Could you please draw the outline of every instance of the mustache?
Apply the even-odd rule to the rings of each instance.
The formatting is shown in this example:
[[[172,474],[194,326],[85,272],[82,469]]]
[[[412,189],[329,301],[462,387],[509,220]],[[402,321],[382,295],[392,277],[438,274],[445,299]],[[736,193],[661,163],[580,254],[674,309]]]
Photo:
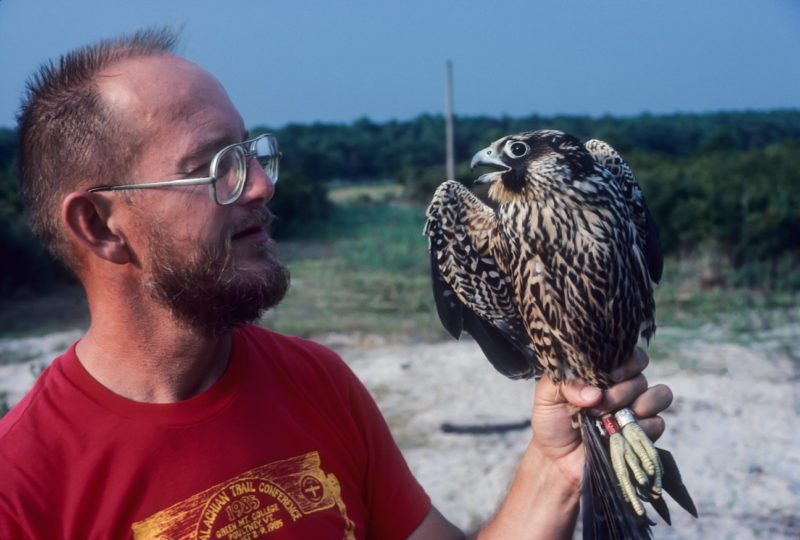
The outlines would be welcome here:
[[[254,211],[240,222],[234,225],[229,236],[232,237],[253,229],[261,229],[270,233],[275,217],[267,207],[260,207],[259,209]]]

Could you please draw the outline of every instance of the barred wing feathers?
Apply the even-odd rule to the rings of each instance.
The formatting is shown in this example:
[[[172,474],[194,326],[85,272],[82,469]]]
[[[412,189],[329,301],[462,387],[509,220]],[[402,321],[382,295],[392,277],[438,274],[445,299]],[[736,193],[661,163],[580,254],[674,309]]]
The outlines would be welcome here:
[[[593,139],[586,142],[585,146],[597,163],[611,174],[619,187],[623,198],[628,204],[637,233],[637,239],[636,248],[641,252],[641,256],[646,263],[647,277],[653,283],[657,283],[661,280],[663,268],[663,254],[655,221],[647,205],[643,194],[630,167],[615,149],[602,140]],[[641,334],[649,342],[655,332],[655,305],[651,294],[645,297],[646,304],[642,309],[651,316],[642,324]]]
[[[629,203],[640,241],[640,247],[644,253],[647,261],[650,278],[656,283],[660,282],[663,269],[663,256],[660,242],[654,219],[646,204],[644,196],[630,167],[615,149],[602,140],[593,139],[586,142],[585,146],[599,165],[612,173],[621,189],[624,196]]]
[[[494,212],[461,184],[455,181],[447,181],[438,188],[427,211],[427,220],[424,231],[429,239],[434,299],[440,319],[447,331],[456,339],[464,329],[474,338],[495,368],[508,378],[527,378],[540,375],[540,368],[523,321],[520,315],[512,282],[502,262],[508,258],[504,255],[505,241],[498,229],[499,222]]]

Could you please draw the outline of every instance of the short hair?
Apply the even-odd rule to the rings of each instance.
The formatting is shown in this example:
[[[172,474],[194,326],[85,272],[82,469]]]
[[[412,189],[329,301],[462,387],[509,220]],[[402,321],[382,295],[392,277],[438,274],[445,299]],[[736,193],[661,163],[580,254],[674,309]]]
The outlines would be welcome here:
[[[74,50],[61,57],[56,65],[52,60],[44,64],[29,80],[17,119],[19,141],[17,162],[19,187],[33,231],[54,255],[75,271],[78,263],[71,249],[60,216],[60,209],[64,197],[72,191],[90,183],[108,185],[119,184],[132,166],[142,139],[123,124],[101,97],[96,75],[113,64],[124,59],[171,54],[178,38],[177,33],[166,27],[158,29],[148,29],[106,40]]]

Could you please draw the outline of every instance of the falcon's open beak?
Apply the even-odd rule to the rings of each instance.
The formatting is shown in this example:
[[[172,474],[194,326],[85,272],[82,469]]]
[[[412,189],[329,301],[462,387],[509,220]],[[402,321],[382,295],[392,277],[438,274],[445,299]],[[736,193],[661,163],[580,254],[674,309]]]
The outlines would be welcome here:
[[[498,152],[491,146],[481,150],[474,155],[469,166],[473,169],[478,166],[487,166],[496,170],[482,175],[473,182],[479,184],[489,183],[499,178],[501,174],[511,170],[512,169],[498,157]]]

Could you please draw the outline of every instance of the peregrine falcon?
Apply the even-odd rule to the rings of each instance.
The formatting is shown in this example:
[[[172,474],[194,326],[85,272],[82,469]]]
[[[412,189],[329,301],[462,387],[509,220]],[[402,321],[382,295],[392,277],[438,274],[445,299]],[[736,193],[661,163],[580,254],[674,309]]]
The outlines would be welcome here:
[[[576,378],[603,389],[611,385],[609,373],[630,357],[640,336],[649,342],[656,330],[653,286],[661,279],[663,260],[656,226],[630,167],[610,145],[595,139],[582,144],[577,138],[559,131],[543,130],[505,136],[474,155],[471,165],[492,168],[475,182],[489,185],[490,208],[458,181],[449,180],[438,187],[428,208],[425,232],[429,239],[434,298],[442,325],[457,339],[464,330],[472,336],[497,370],[511,378],[549,377],[556,383]],[[584,489],[584,534],[614,537],[648,537],[651,529],[641,500],[649,501],[668,523],[669,513],[661,495],[662,487],[695,517],[697,513],[670,454],[654,447],[626,408],[615,415],[596,420],[577,410],[575,423],[580,425],[587,452],[586,481],[591,489]],[[600,435],[595,423],[607,426]],[[636,480],[630,481],[628,467]]]

